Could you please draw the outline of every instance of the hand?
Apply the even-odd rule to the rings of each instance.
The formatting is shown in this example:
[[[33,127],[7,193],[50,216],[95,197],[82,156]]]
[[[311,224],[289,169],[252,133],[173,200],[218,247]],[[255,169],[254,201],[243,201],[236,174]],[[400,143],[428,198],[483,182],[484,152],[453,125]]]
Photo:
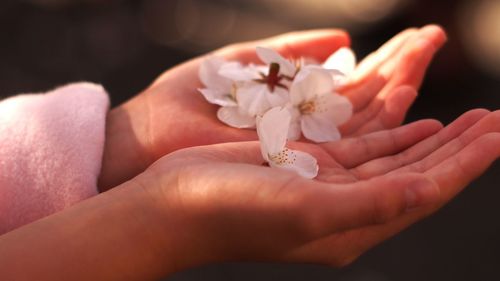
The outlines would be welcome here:
[[[108,121],[105,151],[99,185],[102,190],[106,190],[138,174],[160,157],[178,149],[193,146],[234,141],[253,140],[257,139],[255,131],[235,129],[222,124],[216,117],[216,107],[205,101],[197,89],[201,87],[198,77],[198,67],[204,57],[199,57],[166,72],[155,81],[146,91],[110,112]],[[402,122],[407,110],[416,96],[416,90],[419,86],[432,57],[445,41],[444,31],[437,26],[428,26],[419,30],[409,29],[396,36],[385,45],[364,60],[354,74],[353,78],[341,91],[353,102],[355,113],[351,121],[344,125],[341,130],[345,136],[356,135],[397,126]],[[337,30],[323,30],[287,34],[265,40],[229,46],[214,52],[231,60],[238,60],[245,63],[257,61],[255,46],[267,46],[277,50],[287,57],[310,57],[323,61],[338,48],[349,44],[349,38],[344,32]]]
[[[75,205],[63,211],[0,236],[0,273],[9,280],[96,280],[156,280],[174,272],[193,266],[217,261],[248,260],[324,263],[337,266],[345,265],[370,248],[433,212],[449,200],[500,156],[500,112],[490,113],[484,110],[475,110],[464,115],[444,129],[435,121],[425,120],[395,129],[382,131],[323,145],[296,143],[291,145],[315,155],[321,164],[318,180],[308,180],[286,171],[261,166],[262,159],[257,142],[229,143],[184,149],[165,156],[137,177],[112,190]]]
[[[491,163],[500,157],[500,111],[490,113],[486,110],[474,110],[465,114],[436,134],[403,151],[387,150],[391,145],[384,147],[380,144],[386,142],[400,146],[404,143],[404,136],[393,133],[388,135],[387,139],[375,138],[376,133],[365,137],[363,141],[349,140],[343,141],[341,146],[327,144],[323,147],[331,155],[341,163],[342,167],[347,169],[354,179],[363,180],[391,175],[396,175],[411,172],[420,174],[434,181],[439,187],[441,193],[439,201],[426,207],[396,217],[389,221],[382,219],[385,223],[346,231],[339,235],[331,235],[305,245],[289,256],[291,261],[299,260],[305,255],[311,257],[313,261],[339,265],[348,264],[365,251],[396,234],[410,225],[436,211],[487,169]],[[356,143],[366,144],[361,146],[354,155],[345,151],[360,145]],[[344,180],[346,177],[332,177],[331,181]],[[362,158],[356,154],[367,155]],[[381,219],[375,216],[373,220]],[[381,154],[388,154],[383,158]],[[332,254],[332,249],[337,249]]]
[[[320,165],[319,175],[316,180],[307,180],[292,173],[261,166],[263,161],[257,143],[233,143],[191,148],[177,151],[159,160],[133,181],[149,192],[166,215],[171,241],[166,242],[169,253],[173,253],[179,269],[216,261],[241,260],[262,260],[325,263],[337,266],[345,265],[370,248],[438,209],[481,173],[500,156],[500,112],[489,113],[485,110],[474,110],[464,115],[443,130],[437,121],[425,120],[394,129],[369,134],[362,137],[345,139],[335,143],[321,145],[294,143],[291,147],[309,152],[317,158]]]

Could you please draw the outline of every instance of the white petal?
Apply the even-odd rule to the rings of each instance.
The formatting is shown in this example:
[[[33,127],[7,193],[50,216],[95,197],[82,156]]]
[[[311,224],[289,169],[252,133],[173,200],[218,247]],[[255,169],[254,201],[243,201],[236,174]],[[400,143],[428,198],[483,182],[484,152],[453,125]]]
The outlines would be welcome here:
[[[235,62],[230,62],[221,66],[218,72],[219,75],[225,78],[235,81],[249,81],[255,79],[259,79],[260,77],[258,70],[255,66],[251,66],[245,67],[240,64],[241,63]]]
[[[354,70],[356,66],[356,58],[354,52],[350,48],[344,47],[338,50],[327,59],[323,65],[324,68],[331,69],[336,69],[340,71],[346,75],[350,75]]]
[[[301,125],[299,120],[298,120],[294,122],[293,121],[291,122],[287,138],[289,139],[287,140],[295,141],[300,139],[301,133]]]
[[[286,108],[275,107],[266,112],[262,117],[257,117],[257,133],[259,137],[261,149],[264,159],[269,160],[268,156],[276,154],[280,152],[284,149],[286,142],[291,118],[290,113]]]
[[[344,96],[337,94],[331,94],[327,96],[325,107],[328,109],[328,111],[321,113],[327,115],[329,119],[333,121],[336,126],[340,126],[346,122],[352,117],[353,111],[353,106],[349,99]]]
[[[329,72],[334,82],[334,90],[343,85],[347,79],[347,76],[343,73],[340,71],[336,69],[324,69],[327,70]]]
[[[266,96],[269,103],[271,107],[281,106],[281,107],[286,105],[289,101],[290,97],[289,96],[288,90],[278,87],[276,87],[273,92],[267,91],[267,95]]]
[[[291,119],[290,126],[288,134],[288,140],[296,140],[300,139],[301,133],[301,125],[300,121],[301,115],[299,111],[296,107],[290,105],[286,107],[289,111],[291,115]]]
[[[347,83],[348,77],[341,72],[337,70],[333,69],[329,69],[331,75],[334,82],[334,91],[340,87],[343,86]]]
[[[321,142],[334,141],[340,139],[341,137],[340,133],[337,127],[346,122],[351,118],[353,110],[352,104],[350,102],[346,97],[335,94],[328,94],[318,98],[316,101],[316,111],[308,115],[303,115],[301,121],[301,129],[305,137],[316,142]]]
[[[261,61],[262,61],[266,64],[277,63],[280,65],[280,73],[291,77],[295,74],[296,68],[290,61],[282,57],[280,54],[273,50],[268,48],[260,47],[256,47],[256,52]]]
[[[215,89],[220,91],[229,90],[231,89],[232,83],[230,80],[218,74],[219,70],[223,65],[227,63],[222,57],[212,56],[203,61],[200,66],[199,71],[199,76],[201,81],[207,88],[211,89]]]
[[[213,89],[198,89],[208,102],[222,106],[236,106],[237,104],[234,99],[233,99],[229,93],[220,91]]]
[[[239,128],[255,128],[255,118],[251,116],[244,115],[239,112],[238,107],[222,107],[218,109],[217,115],[218,119],[224,123],[232,127]]]
[[[292,171],[297,173],[301,176],[307,178],[313,178],[317,176],[319,168],[316,159],[311,155],[307,153],[301,151],[286,149],[279,154],[277,161],[270,161],[270,166],[287,170]]]
[[[236,94],[238,103],[241,110],[247,113],[247,115],[253,116],[260,115],[264,114],[271,106],[269,103],[267,95],[269,94],[269,92],[266,85],[251,82],[246,85],[239,88]]]
[[[322,69],[314,67],[305,67],[300,70],[292,85],[290,89],[290,96],[291,102],[295,105],[297,105],[304,101],[310,100],[317,96],[332,92],[335,86],[334,81],[329,71]]]
[[[301,126],[302,132],[307,139],[317,142],[326,142],[339,140],[342,137],[337,127],[334,122],[330,119],[324,117],[330,117],[325,114],[318,114],[316,115],[306,115],[302,116],[301,122]]]

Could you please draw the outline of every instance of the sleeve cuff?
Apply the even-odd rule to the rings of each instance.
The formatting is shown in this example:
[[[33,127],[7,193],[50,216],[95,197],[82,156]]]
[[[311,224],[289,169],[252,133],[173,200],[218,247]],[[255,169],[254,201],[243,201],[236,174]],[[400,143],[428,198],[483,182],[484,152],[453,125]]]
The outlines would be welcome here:
[[[109,104],[109,98],[102,86],[89,83],[78,83],[65,86],[44,94],[26,94],[6,99],[0,103],[0,234],[49,215],[97,194],[97,180],[101,167],[105,136],[105,122]]]

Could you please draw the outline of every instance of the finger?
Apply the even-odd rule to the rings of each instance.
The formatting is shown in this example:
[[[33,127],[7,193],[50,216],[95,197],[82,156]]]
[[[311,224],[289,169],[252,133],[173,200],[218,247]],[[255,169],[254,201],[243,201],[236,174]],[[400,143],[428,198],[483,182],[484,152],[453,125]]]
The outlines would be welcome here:
[[[254,48],[258,46],[271,48],[277,51],[286,58],[295,58],[306,57],[313,58],[319,61],[323,61],[334,52],[341,47],[350,46],[350,38],[346,32],[338,29],[324,29],[322,30],[313,30],[309,31],[293,32],[261,40],[236,44],[220,49],[214,53],[225,57],[230,60],[237,60],[245,63],[256,62],[259,61]]]
[[[483,173],[492,163],[500,157],[500,133],[490,133],[479,138],[453,157],[436,167],[425,173],[425,175],[433,180],[439,186],[441,198],[438,203],[406,214],[384,225],[371,226],[358,230],[345,233],[347,237],[351,236],[355,237],[359,241],[351,251],[361,253],[394,235],[419,220],[433,213],[451,199],[473,180]]]
[[[402,172],[409,171],[424,172],[436,166],[457,154],[468,145],[483,135],[490,133],[500,132],[500,110],[489,114],[483,118],[460,135],[450,141],[445,145],[435,151],[420,161],[414,163],[397,170],[394,172]]]
[[[349,85],[354,87],[354,82],[358,82],[374,73],[377,69],[381,65],[391,59],[393,59],[394,55],[398,52],[407,40],[418,32],[419,28],[408,28],[397,34],[384,44],[377,50],[366,57],[359,63],[353,76],[349,78],[351,83]]]
[[[397,88],[387,96],[386,100],[383,104],[382,108],[376,116],[360,127],[357,131],[353,133],[354,136],[361,135],[368,133],[396,127],[403,123],[409,109],[415,100],[418,94],[414,88],[407,86],[402,86]]]
[[[350,135],[353,134],[365,124],[376,117],[384,107],[387,96],[403,85],[409,86],[415,89],[419,88],[425,73],[434,55],[444,42],[446,38],[444,32],[440,28],[433,26],[429,26],[424,28],[407,41],[407,42],[398,55],[391,61],[383,65],[372,79],[374,81],[387,81],[387,83],[369,82],[366,84],[371,88],[362,88],[360,91],[371,93],[370,99],[365,99],[366,103],[362,104],[358,104],[353,118],[342,127],[344,134]],[[351,100],[355,100],[354,96],[363,96],[368,97],[368,94],[359,93],[353,90],[349,93],[345,93]],[[369,83],[375,84],[382,87],[377,88]]]
[[[422,68],[424,73],[433,56],[440,48],[446,40],[446,36],[442,28],[434,25],[428,25],[417,31],[411,30],[401,36],[405,40],[399,40],[400,46],[393,49],[393,53],[389,56],[385,56],[386,60],[382,63],[378,64],[376,68],[372,68],[370,72],[362,70],[362,74],[355,74],[360,78],[355,78],[354,82],[346,83],[351,85],[346,87],[342,92],[351,99],[355,105],[355,111],[359,111],[366,107],[385,85],[397,78],[392,84],[395,86],[406,84],[396,81],[402,81],[401,76],[409,76],[415,79],[408,79],[411,83],[407,84],[411,86],[417,85],[414,88],[418,89],[419,83],[414,83],[414,80],[423,77]],[[393,88],[385,89],[386,95]],[[413,64],[417,67],[410,68]],[[407,73],[401,73],[401,71],[407,71]],[[380,55],[375,52],[375,56]]]
[[[337,142],[325,143],[320,145],[345,168],[351,168],[376,158],[397,153],[409,147],[434,134],[440,130],[442,126],[438,121],[432,120],[422,120],[395,129],[382,131],[369,134],[358,137],[343,139]]]
[[[500,132],[492,132],[484,135],[478,138],[468,145],[462,150],[436,166],[425,172],[425,174],[432,178],[439,184],[440,188],[443,192],[444,197],[448,200],[452,198],[472,181],[479,176],[496,160],[500,157]]]
[[[437,202],[441,196],[437,185],[433,181],[421,174],[407,174],[389,175],[347,185],[339,185],[323,184],[314,189],[303,199],[304,211],[302,219],[308,232],[315,239],[327,236],[333,233],[349,229],[385,223],[413,209]]]
[[[482,109],[475,109],[464,114],[438,133],[431,136],[401,153],[396,155],[389,156],[371,161],[361,165],[350,171],[360,178],[369,178],[385,174],[405,166],[410,165],[423,159],[447,143],[460,135],[475,124],[489,113],[489,111]]]
[[[445,42],[447,38],[445,33],[441,27],[434,25],[428,25],[421,29],[418,37],[416,37],[414,41],[407,45],[402,51],[402,55],[393,71],[391,71],[393,66],[388,72],[394,73],[391,78],[388,84],[384,89],[381,94],[386,94],[396,87],[403,85],[409,85],[418,90],[421,84],[426,71],[431,62],[433,57]]]
[[[375,52],[369,55],[363,60],[359,64],[354,72],[345,85],[338,90],[340,92],[348,97],[353,104],[355,113],[356,112],[365,107],[385,84],[389,78],[377,74],[380,66],[392,60],[394,60],[398,53],[404,45],[411,37],[417,33],[417,28],[412,28],[403,31],[395,36]]]
[[[341,132],[346,135],[355,136],[386,129],[394,128],[403,122],[408,110],[418,95],[415,89],[409,86],[402,86],[395,89],[385,98],[378,97],[372,101],[369,107],[362,111],[353,115],[353,117],[345,124],[340,127]]]
[[[348,264],[365,251],[398,233],[417,221],[431,214],[450,200],[467,185],[481,174],[496,160],[500,157],[500,133],[489,133],[477,139],[456,155],[425,173],[427,177],[437,184],[440,190],[439,199],[436,203],[406,213],[384,224],[374,225],[346,231],[341,234],[341,238],[335,234],[309,243],[291,253],[289,258],[293,260],[306,256],[313,261],[320,262],[327,262],[334,265],[344,265]],[[357,241],[354,243],[345,243],[348,241]]]

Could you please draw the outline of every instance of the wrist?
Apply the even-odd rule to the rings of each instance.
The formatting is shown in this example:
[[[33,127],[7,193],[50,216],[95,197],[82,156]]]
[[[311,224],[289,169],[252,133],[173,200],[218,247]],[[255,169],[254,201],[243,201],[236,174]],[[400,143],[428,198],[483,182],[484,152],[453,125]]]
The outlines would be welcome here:
[[[106,191],[130,179],[145,170],[151,162],[149,158],[148,147],[143,136],[148,136],[149,121],[147,112],[140,112],[148,109],[140,107],[142,95],[138,96],[123,104],[111,110],[108,114],[106,121],[106,134],[101,171],[98,181],[99,190],[102,192]]]
[[[154,165],[145,172],[130,181],[137,189],[141,189],[144,195],[141,201],[145,208],[150,208],[154,209],[157,217],[156,221],[158,229],[155,231],[161,239],[159,246],[162,250],[162,252],[167,253],[167,260],[172,272],[183,270],[213,262],[221,261],[222,257],[216,243],[210,243],[210,241],[218,241],[218,239],[213,239],[213,235],[210,223],[207,224],[205,215],[199,215],[200,212],[204,213],[203,207],[191,204],[190,196],[186,196],[182,190],[182,188],[192,185],[180,176],[183,172],[178,170],[178,164],[174,160],[168,168],[164,164],[158,171]],[[164,172],[164,168],[169,172]]]
[[[75,280],[157,280],[175,271],[179,268],[176,262],[176,249],[170,245],[179,245],[175,235],[176,231],[174,224],[167,220],[163,210],[163,204],[153,198],[147,189],[138,187],[135,181],[130,181],[109,192],[104,193],[75,205],[68,209],[8,233],[0,237],[0,271],[4,278],[20,280],[59,280],[65,276],[71,276]],[[23,260],[22,266],[19,266],[19,260]],[[27,256],[26,249],[30,249]]]

